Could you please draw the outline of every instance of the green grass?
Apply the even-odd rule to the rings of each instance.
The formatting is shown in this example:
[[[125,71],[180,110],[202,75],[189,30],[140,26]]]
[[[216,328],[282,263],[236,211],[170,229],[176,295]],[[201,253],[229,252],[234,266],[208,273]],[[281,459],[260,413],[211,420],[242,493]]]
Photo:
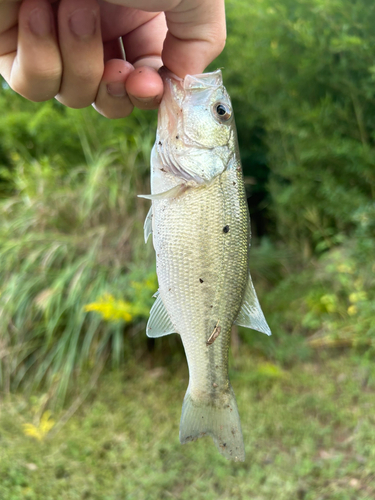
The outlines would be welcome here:
[[[83,403],[66,422],[63,413],[52,415],[57,424],[42,442],[23,434],[23,423],[36,423],[44,409],[49,395],[28,401],[22,396],[13,396],[3,401],[0,419],[0,499],[5,500],[31,499],[56,500],[95,499],[100,500],[220,499],[285,500],[297,499],[312,500],[361,500],[373,498],[375,494],[375,457],[374,438],[375,369],[365,360],[335,353],[318,357],[307,363],[296,363],[289,371],[253,356],[248,347],[241,345],[240,354],[232,361],[231,378],[237,397],[241,416],[247,456],[245,463],[230,463],[218,454],[210,437],[182,446],[177,439],[182,400],[187,386],[187,368],[179,353],[167,361],[163,354],[168,338],[157,343],[156,351],[151,355],[141,355],[121,371],[105,372]]]
[[[56,395],[62,401],[73,381],[74,377],[83,367],[101,360],[110,350],[112,363],[119,365],[124,357],[124,324],[101,322],[98,315],[85,312],[85,306],[98,300],[107,293],[119,299],[135,300],[137,293],[131,283],[136,280],[141,285],[154,270],[154,258],[151,246],[145,246],[143,238],[143,223],[150,204],[139,200],[136,195],[149,191],[148,170],[150,148],[154,137],[153,126],[140,124],[131,136],[114,138],[105,145],[93,146],[88,126],[79,128],[82,145],[86,160],[80,164],[68,166],[53,158],[38,161],[15,154],[12,176],[13,194],[0,200],[0,390],[6,392],[22,388],[32,389],[55,385]],[[139,301],[145,311],[140,312],[132,323],[147,319],[157,286],[155,282],[154,288],[138,294]]]

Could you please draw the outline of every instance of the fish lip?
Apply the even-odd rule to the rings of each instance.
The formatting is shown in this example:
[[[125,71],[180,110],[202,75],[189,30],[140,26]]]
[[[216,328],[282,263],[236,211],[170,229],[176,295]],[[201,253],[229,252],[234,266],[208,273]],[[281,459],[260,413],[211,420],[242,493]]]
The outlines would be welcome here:
[[[221,69],[216,69],[218,70],[212,72],[202,73],[194,75],[187,74],[184,78],[179,77],[171,71],[165,66],[163,66],[159,69],[159,73],[164,83],[168,80],[173,80],[181,84],[182,88],[185,90],[189,90],[209,88],[217,88],[223,85],[223,81]]]
[[[213,90],[223,86],[223,81],[221,69],[217,69],[216,71],[204,73],[193,75],[186,75],[183,82],[184,90],[198,90],[207,89],[211,88]]]
[[[179,77],[173,73],[167,68],[164,66],[159,69],[159,74],[163,80],[164,92],[162,100],[159,107],[158,118],[157,137],[157,141],[165,145],[169,144],[173,137],[180,134],[179,130],[181,122],[182,101],[184,97],[183,92],[183,83],[184,79]],[[158,148],[158,152],[160,153],[160,148]]]
[[[182,82],[184,79],[180,77],[179,77],[168,69],[166,66],[162,66],[159,70],[159,74],[163,80],[163,81],[167,79],[173,79],[177,81]]]

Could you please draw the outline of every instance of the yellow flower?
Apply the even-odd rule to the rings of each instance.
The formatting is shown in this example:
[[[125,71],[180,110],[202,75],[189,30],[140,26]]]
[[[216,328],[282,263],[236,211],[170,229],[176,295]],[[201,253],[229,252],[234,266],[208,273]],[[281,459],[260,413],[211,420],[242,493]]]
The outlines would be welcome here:
[[[138,292],[142,292],[144,289],[149,290],[154,293],[158,286],[157,285],[157,281],[156,274],[153,274],[152,276],[140,282],[134,281],[133,280],[130,284],[133,289]]]
[[[347,310],[347,313],[351,316],[356,315],[358,311],[358,309],[355,305],[351,305]]]
[[[272,363],[268,362],[264,362],[259,364],[257,369],[258,373],[267,377],[275,379],[285,378],[286,374],[280,367]]]
[[[354,292],[349,295],[349,298],[350,302],[355,303],[360,302],[358,301],[363,301],[367,299],[367,294],[365,291],[362,291],[358,292]]]
[[[335,295],[331,294],[326,294],[320,298],[320,302],[324,305],[327,312],[336,312],[337,310],[337,299]]]
[[[353,269],[350,265],[346,264],[341,264],[337,266],[337,270],[341,273],[346,273],[351,274],[353,273]]]
[[[115,299],[111,294],[106,294],[97,301],[86,305],[84,309],[87,312],[93,311],[99,314],[106,320],[111,321],[115,321],[122,320],[126,322],[130,322],[133,318],[132,312],[133,308],[131,303],[124,301],[120,299]]]
[[[12,152],[11,154],[11,158],[14,163],[17,163],[21,158],[19,154],[15,152]]]
[[[144,283],[144,287],[148,289],[149,290],[154,291],[157,289],[158,285],[156,274],[154,274],[151,278],[147,279]]]
[[[23,424],[23,431],[26,436],[34,437],[36,440],[42,441],[55,424],[55,421],[51,417],[51,411],[47,411],[43,413],[38,426],[29,423]]]

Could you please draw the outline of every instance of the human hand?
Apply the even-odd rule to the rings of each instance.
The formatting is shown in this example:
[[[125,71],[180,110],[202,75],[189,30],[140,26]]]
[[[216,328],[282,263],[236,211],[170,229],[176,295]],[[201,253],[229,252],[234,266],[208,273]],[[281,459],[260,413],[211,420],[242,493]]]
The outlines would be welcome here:
[[[130,114],[134,106],[144,109],[157,108],[163,93],[163,83],[156,70],[163,64],[180,77],[203,72],[206,66],[222,51],[225,41],[225,25],[224,0],[0,0],[0,73],[13,90],[30,100],[40,102],[55,97],[65,105],[74,108],[82,108],[93,104],[100,113],[110,118],[120,118]],[[126,57],[124,61],[120,39],[124,45]]]

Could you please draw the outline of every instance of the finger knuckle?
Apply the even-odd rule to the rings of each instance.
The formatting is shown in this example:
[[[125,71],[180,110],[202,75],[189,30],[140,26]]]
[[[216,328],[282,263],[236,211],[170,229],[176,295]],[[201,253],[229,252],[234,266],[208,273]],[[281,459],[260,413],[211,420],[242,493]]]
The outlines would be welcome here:
[[[224,50],[226,42],[226,31],[227,30],[223,29],[222,25],[214,25],[213,24],[210,38],[213,54],[215,57],[217,56]]]
[[[60,65],[50,66],[46,66],[42,64],[37,64],[35,65],[29,65],[25,66],[24,70],[25,78],[29,81],[35,81],[45,85],[51,82],[59,82],[61,78],[62,73],[62,69]]]
[[[49,101],[47,100],[53,99],[56,94],[56,92],[54,91],[47,91],[41,94],[30,95],[29,100],[37,103],[42,102]]]
[[[81,65],[73,70],[71,73],[73,78],[77,80],[82,85],[88,84],[92,85],[92,82],[100,82],[103,72],[103,65],[88,65],[90,66]]]
[[[132,113],[133,109],[133,105],[125,108],[116,108],[118,109],[111,107],[107,108],[99,107],[95,105],[95,109],[103,116],[109,119],[117,119],[124,118],[128,116]]]
[[[27,83],[19,82],[15,82],[10,85],[13,91],[21,95],[27,99],[34,102],[43,102],[51,99],[55,96],[58,91],[58,86],[49,86],[43,85],[38,81],[32,81],[28,80]]]
[[[85,108],[89,106],[93,103],[93,98],[89,98],[85,97],[85,98],[65,97],[61,95],[60,95],[58,100],[64,105],[70,108],[75,109],[81,109]]]

